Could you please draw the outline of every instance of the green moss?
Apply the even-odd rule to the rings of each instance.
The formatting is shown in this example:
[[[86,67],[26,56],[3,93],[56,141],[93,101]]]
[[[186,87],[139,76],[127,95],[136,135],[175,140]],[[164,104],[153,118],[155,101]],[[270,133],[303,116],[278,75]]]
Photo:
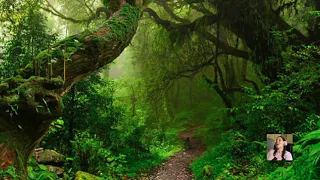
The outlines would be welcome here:
[[[111,29],[111,37],[120,40],[124,39],[127,34],[134,29],[134,23],[136,23],[140,11],[140,7],[135,7],[128,4],[125,4],[120,12],[121,17],[115,17],[106,22],[106,23]]]
[[[50,79],[44,78],[42,81],[43,88],[47,89],[48,90],[53,90],[58,89],[63,87],[64,81],[60,78],[62,77],[57,77],[59,78],[54,78]]]
[[[92,32],[88,30],[85,30],[85,31],[77,35],[77,37],[81,42],[83,40],[88,36],[92,34]]]
[[[65,161],[65,156],[60,154],[53,150],[44,150],[40,152],[39,153],[38,162],[45,163],[53,162],[54,163],[64,163]]]
[[[74,35],[67,38],[56,43],[48,49],[43,51],[38,54],[35,58],[40,64],[40,69],[44,70],[46,66],[47,61],[53,58],[57,58],[60,62],[64,56],[68,59],[76,52],[80,51],[85,49],[85,42],[88,35],[98,47],[100,50],[104,48],[107,41],[122,40],[126,39],[127,34],[134,33],[137,25],[137,22],[141,7],[132,6],[129,4],[125,4],[120,12],[120,16],[115,16],[106,22],[105,26],[110,28],[110,31],[107,31],[103,38],[99,35],[93,35],[91,31],[87,30],[79,34]],[[17,70],[17,74],[19,74],[25,78],[29,78],[33,74],[33,63],[29,63],[24,69]]]
[[[41,52],[36,56],[36,59],[41,60],[41,65],[44,61],[43,60],[62,57],[67,56],[65,57],[70,58],[72,54],[73,54],[77,51],[83,49],[83,43],[81,42],[81,38],[78,38],[88,33],[88,31],[86,31],[78,35],[76,35],[68,37],[65,39],[55,44],[50,48],[52,49],[48,49]],[[63,51],[66,50],[65,52]]]
[[[94,35],[90,36],[91,40],[95,42],[95,44],[97,44],[99,49],[101,49],[99,50],[103,49],[106,43],[106,41],[103,37]]]
[[[78,171],[76,174],[75,180],[102,180],[102,178],[98,177],[88,173],[82,171]]]
[[[6,80],[8,84],[10,89],[12,89],[16,88],[23,83],[27,81],[21,77],[23,76],[18,75],[18,76],[13,77]]]
[[[5,97],[7,103],[10,104],[17,104],[18,103],[20,98],[19,99],[19,95],[15,94],[16,95],[10,96]]]

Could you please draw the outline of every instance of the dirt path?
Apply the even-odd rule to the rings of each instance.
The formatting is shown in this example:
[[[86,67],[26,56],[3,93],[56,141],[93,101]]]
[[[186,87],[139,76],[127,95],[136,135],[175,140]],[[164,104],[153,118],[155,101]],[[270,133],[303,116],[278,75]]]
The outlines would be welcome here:
[[[188,149],[178,152],[173,156],[171,157],[165,162],[159,165],[154,169],[149,177],[142,178],[142,180],[192,180],[193,176],[189,167],[191,162],[196,158],[201,156],[202,154],[205,150],[205,146],[198,140],[192,137],[192,133],[197,129],[195,128],[194,128],[187,131],[181,132],[179,135],[179,139],[180,137],[181,141],[185,142],[187,137],[191,138],[190,139],[190,146]]]

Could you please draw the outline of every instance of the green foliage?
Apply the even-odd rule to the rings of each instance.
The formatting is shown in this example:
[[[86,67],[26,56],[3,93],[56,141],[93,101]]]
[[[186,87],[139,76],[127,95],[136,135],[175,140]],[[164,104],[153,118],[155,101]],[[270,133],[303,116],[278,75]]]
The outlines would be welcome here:
[[[30,158],[28,164],[28,180],[54,180],[58,179],[58,177],[55,173],[48,171],[48,169],[45,165],[41,164],[38,164],[36,160],[34,158]]]
[[[274,163],[266,161],[266,145],[265,141],[261,142],[257,141],[252,142],[247,139],[244,135],[239,132],[232,130],[222,134],[221,142],[217,145],[209,148],[207,152],[201,157],[193,162],[191,166],[192,169],[195,174],[196,179],[262,179],[266,179],[279,167],[289,167],[291,163],[284,162]],[[292,174],[291,170],[289,174]]]
[[[309,14],[314,17],[320,17],[320,11],[309,11]]]
[[[107,7],[108,7],[109,3],[109,0],[102,0],[104,6]]]
[[[120,16],[121,15],[124,17],[120,20],[116,18],[113,18],[105,23],[111,28],[111,36],[113,36],[112,38],[119,40],[123,40],[129,32],[133,32],[134,30],[137,26],[136,22],[139,15],[139,10],[141,10],[137,7],[132,6],[128,4],[124,4],[120,12]]]
[[[45,148],[54,149],[64,154],[68,154],[69,163],[64,166],[71,169],[73,173],[79,170],[88,172],[107,179],[109,178],[119,179],[125,174],[129,177],[136,177],[138,173],[147,171],[166,159],[174,153],[181,149],[179,144],[176,140],[176,135],[178,131],[172,130],[167,133],[161,129],[156,129],[153,127],[148,127],[146,123],[148,116],[147,111],[141,109],[137,109],[133,117],[129,107],[126,107],[122,99],[114,95],[118,87],[118,83],[112,80],[103,79],[97,74],[95,74],[76,84],[69,94],[64,97],[64,114],[62,118],[52,124],[49,132],[42,142],[41,146]],[[73,120],[73,130],[70,135],[70,124]],[[70,139],[73,139],[71,148],[68,144]],[[72,147],[72,153],[69,152]]]
[[[242,87],[247,94],[242,99],[242,104],[230,110],[236,113],[235,117],[231,118],[232,122],[239,121],[246,129],[242,133],[231,131],[223,135],[220,144],[209,148],[209,151],[191,165],[197,179],[269,179],[314,179],[319,177],[319,157],[320,148],[319,130],[315,130],[320,119],[318,114],[319,104],[319,94],[318,90],[320,77],[319,74],[320,69],[316,60],[319,55],[319,47],[312,45],[293,47],[282,53],[284,65],[283,73],[278,75],[278,80],[265,86],[260,94],[248,87]],[[280,162],[274,163],[266,161],[266,152],[265,135],[269,133],[287,133],[294,132],[294,141],[301,140],[294,145],[293,156],[294,160],[292,163],[288,162]],[[224,136],[228,135],[228,139]]]
[[[319,73],[319,68],[314,58],[319,52],[317,47],[313,46],[303,46],[296,51],[284,54],[286,65],[285,74],[278,75],[278,80],[264,87],[261,94],[257,94],[253,91],[247,88],[246,89],[249,95],[243,99],[244,103],[239,107],[234,108],[233,111],[237,112],[237,115],[234,120],[238,119],[242,123],[248,128],[248,136],[252,137],[256,134],[279,133],[284,133],[289,129],[293,130],[293,128],[299,132],[303,132],[315,127],[313,122],[317,122],[317,116],[314,116],[317,102],[319,101],[318,97],[313,98],[310,96],[317,96],[318,91],[316,87],[320,79]],[[265,137],[259,137],[260,140]],[[305,126],[309,123],[308,127]]]
[[[14,166],[12,165],[6,170],[0,170],[0,178],[4,179],[7,178],[13,178],[15,180],[19,179],[19,177],[20,177],[16,171]]]
[[[313,179],[317,179],[320,177],[320,173],[319,169],[320,163],[319,159],[320,157],[320,148],[319,129],[309,132],[301,138],[295,145],[293,150],[295,154],[296,159],[294,159],[293,164],[286,168],[282,167],[277,168],[276,170],[268,175],[269,178],[282,179],[305,179],[309,180]],[[318,125],[320,122],[318,119]]]
[[[125,158],[126,156],[122,154],[114,155],[112,151],[108,148],[104,142],[99,140],[97,136],[93,136],[86,132],[83,132],[75,136],[75,140],[73,142],[73,147],[75,151],[75,158],[74,163],[79,164],[81,169],[95,174],[104,177],[108,177],[119,178],[119,175],[123,174],[124,171],[123,164],[126,163]]]
[[[241,164],[233,164],[229,162],[237,161],[240,156],[244,162],[247,158],[246,153],[246,146],[249,142],[245,140],[243,135],[236,131],[231,131],[222,135],[222,140],[220,144],[211,148],[201,157],[192,163],[191,167],[197,179],[210,179],[223,178],[230,179],[233,172],[231,171],[235,170],[240,171]]]
[[[48,33],[46,29],[46,21],[45,17],[41,14],[39,9],[34,6],[26,5],[21,7],[25,13],[21,14],[22,18],[17,20],[12,26],[11,29],[12,36],[9,40],[5,42],[3,57],[5,62],[0,64],[0,75],[1,79],[13,76],[15,70],[21,68],[27,64],[32,61],[36,54],[37,54],[42,50],[47,48],[56,39],[56,35]]]
[[[37,162],[34,158],[30,158],[32,159],[29,159],[28,164],[27,171],[28,169],[28,176],[27,180],[54,180],[58,179],[57,175],[55,173],[48,171],[47,167],[45,165],[39,164]],[[8,178],[12,178],[15,180],[21,179],[16,170],[14,166],[12,165],[6,170],[1,170],[0,173],[0,178],[3,179]]]

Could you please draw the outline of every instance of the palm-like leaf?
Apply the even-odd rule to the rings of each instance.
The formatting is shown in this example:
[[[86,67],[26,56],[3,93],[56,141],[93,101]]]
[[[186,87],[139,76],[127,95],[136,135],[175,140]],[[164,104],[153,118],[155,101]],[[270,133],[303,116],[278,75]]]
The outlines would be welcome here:
[[[305,149],[305,147],[309,145],[313,145],[319,143],[320,141],[320,129],[313,131],[304,136],[301,140],[296,143],[301,144],[301,149]]]
[[[318,165],[320,158],[320,129],[313,131],[304,136],[301,140],[296,143],[300,144],[298,146],[298,152],[303,152],[309,149],[309,153],[310,157],[313,157],[313,163],[315,166]]]

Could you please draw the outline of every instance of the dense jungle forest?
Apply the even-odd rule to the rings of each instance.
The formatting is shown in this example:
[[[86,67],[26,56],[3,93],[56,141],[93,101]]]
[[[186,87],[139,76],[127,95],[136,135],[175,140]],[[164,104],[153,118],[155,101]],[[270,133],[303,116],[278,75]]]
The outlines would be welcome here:
[[[68,0],[0,0],[0,180],[69,180],[160,179],[165,180],[262,179],[320,179],[320,62],[320,0]],[[270,134],[286,135],[292,134],[292,138],[277,138],[269,144]]]

